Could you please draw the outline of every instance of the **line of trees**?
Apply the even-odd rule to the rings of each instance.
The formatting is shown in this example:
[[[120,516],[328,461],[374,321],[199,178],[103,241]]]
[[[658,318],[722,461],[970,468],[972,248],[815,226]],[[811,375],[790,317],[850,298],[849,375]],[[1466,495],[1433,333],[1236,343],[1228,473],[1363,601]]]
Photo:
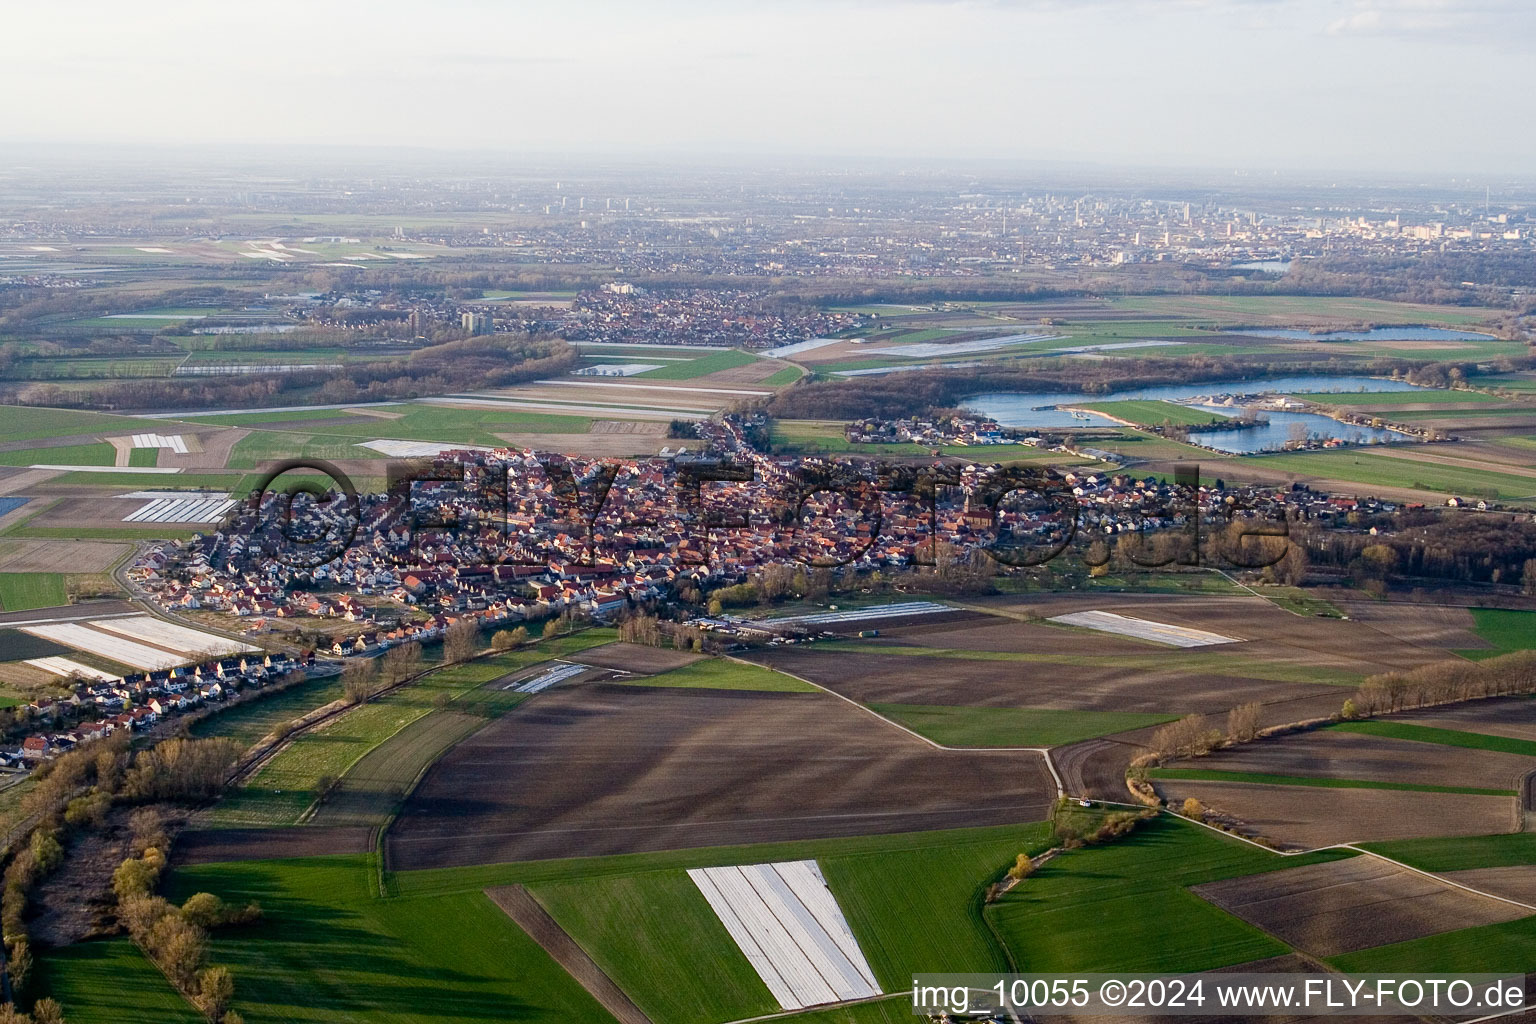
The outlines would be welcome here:
[[[1405,710],[1490,697],[1536,693],[1536,651],[1517,651],[1478,662],[1443,661],[1400,672],[1389,672],[1367,677],[1353,696],[1346,701],[1341,713],[1344,718],[1361,718]]]
[[[239,908],[227,906],[218,896],[205,892],[191,895],[180,908],[154,893],[166,865],[166,854],[170,841],[153,817],[136,815],[133,823],[134,853],[122,862],[112,877],[119,921],[135,942],[180,992],[202,1011],[211,1024],[243,1024],[242,1016],[228,1007],[235,991],[234,977],[227,967],[207,964],[208,932],[217,926],[248,924],[261,919],[262,911],[256,902]]]

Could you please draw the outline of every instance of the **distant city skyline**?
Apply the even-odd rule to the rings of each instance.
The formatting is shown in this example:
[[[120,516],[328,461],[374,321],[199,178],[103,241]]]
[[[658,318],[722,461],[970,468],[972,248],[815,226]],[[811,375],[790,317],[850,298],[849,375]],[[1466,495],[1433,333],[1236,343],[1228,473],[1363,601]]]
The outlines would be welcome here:
[[[1520,175],[1536,171],[1536,137],[1527,130],[1535,115],[1536,6],[1519,0],[850,0],[711,4],[696,0],[634,4],[589,0],[542,5],[450,0],[427,8],[395,1],[211,5],[171,0],[138,5],[66,0],[11,10],[0,50],[0,141],[110,145],[264,144],[404,146],[409,148],[744,158],[759,154],[886,159],[982,159],[1397,174]]]

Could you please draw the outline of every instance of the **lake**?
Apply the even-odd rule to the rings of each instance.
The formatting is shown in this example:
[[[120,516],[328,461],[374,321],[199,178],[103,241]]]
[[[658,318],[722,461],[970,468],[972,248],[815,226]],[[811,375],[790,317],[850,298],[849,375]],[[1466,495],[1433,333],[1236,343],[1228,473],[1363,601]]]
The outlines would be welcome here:
[[[1199,382],[1144,387],[1100,395],[1077,393],[995,393],[972,396],[961,403],[1008,427],[1049,429],[1116,424],[1108,418],[1090,413],[1074,414],[1061,407],[1124,400],[1158,400],[1178,402],[1230,394],[1312,394],[1403,391],[1419,389],[1415,385],[1383,378],[1338,375],[1269,377],[1245,381]],[[1292,438],[1293,424],[1302,424],[1310,438],[1339,438],[1364,442],[1401,440],[1408,436],[1396,431],[1346,424],[1320,414],[1263,410],[1270,423],[1249,429],[1213,430],[1191,435],[1202,445],[1238,455],[1281,448]],[[1217,415],[1235,416],[1244,407],[1197,405]]]

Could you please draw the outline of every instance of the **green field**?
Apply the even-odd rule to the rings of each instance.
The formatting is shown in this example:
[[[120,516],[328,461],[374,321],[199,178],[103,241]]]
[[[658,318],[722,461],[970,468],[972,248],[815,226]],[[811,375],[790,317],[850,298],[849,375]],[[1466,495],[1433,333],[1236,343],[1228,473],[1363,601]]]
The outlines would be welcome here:
[[[1170,768],[1153,768],[1147,773],[1152,778],[1200,781],[1223,781],[1255,784],[1345,789],[1361,788],[1416,792],[1493,796],[1515,796],[1515,790],[1493,789],[1308,776],[1279,775],[1267,773],[1208,769]]]
[[[613,1024],[612,1019],[575,981],[481,892],[469,892],[426,899],[377,900],[371,859],[363,856],[199,865],[178,870],[171,880],[172,896],[179,900],[196,891],[210,891],[239,902],[258,899],[267,915],[260,925],[218,933],[210,946],[210,960],[230,966],[238,984],[234,1005],[250,1024],[335,1024],[340,1021],[388,1021],[397,1024],[502,1024],[512,1018],[524,1024]],[[104,984],[91,993],[99,1000],[113,996]]]
[[[944,706],[876,703],[869,705],[872,710],[944,746],[961,747],[1051,747],[1173,721],[1178,716],[1132,713],[1052,710],[1014,707]]]
[[[331,676],[312,679],[283,691],[222,710],[190,728],[191,734],[200,737],[229,737],[248,747],[288,722],[310,711],[340,698],[342,693],[339,677]]]
[[[1447,494],[1515,500],[1536,495],[1536,478],[1487,471],[1482,468],[1454,466],[1370,453],[1359,449],[1255,456],[1244,461],[1252,468],[1296,473],[1311,477],[1356,483],[1368,487],[1412,488]]]
[[[310,821],[315,825],[346,826],[369,826],[385,824],[420,776],[448,750],[486,724],[485,717],[455,710],[442,709],[431,712],[408,724],[369,751],[347,769],[339,784],[317,808]]]
[[[356,768],[364,772],[353,780],[352,792],[333,814],[344,817],[365,816],[373,820],[396,786],[411,780],[424,765],[419,759],[442,748],[462,722],[442,733],[435,724],[423,733],[403,731],[423,716],[471,711],[475,706],[506,707],[522,696],[495,690],[469,697],[472,691],[501,676],[554,657],[614,640],[613,630],[594,629],[541,641],[529,647],[439,669],[410,684],[350,710],[314,730],[299,736],[258,770],[244,786],[228,794],[210,813],[213,827],[295,825],[316,800],[322,778],[344,779]],[[392,754],[363,763],[369,753],[398,735],[400,742]],[[395,756],[416,765],[402,781],[390,761]]]
[[[1348,973],[1370,973],[1483,972],[1522,975],[1536,959],[1536,915],[1508,922],[1446,932],[1400,943],[1375,947],[1330,958],[1328,963]]]
[[[1536,865],[1536,832],[1516,832],[1483,836],[1427,838],[1360,844],[1365,848],[1425,871],[1441,872],[1494,867]]]
[[[61,1003],[71,1024],[203,1024],[204,1016],[196,1012],[127,938],[84,942],[50,951],[39,957],[36,989],[50,995]]]
[[[910,1008],[910,997],[898,997],[819,1010],[775,1018],[774,1024],[913,1024],[913,1015]]]
[[[887,444],[850,442],[845,438],[843,422],[837,421],[779,421],[772,423],[771,439],[775,448],[783,447],[803,452],[853,453],[897,456],[902,455],[926,455],[932,450],[925,446],[909,442]],[[940,450],[962,450],[957,447]]]
[[[723,370],[749,365],[757,361],[757,357],[742,351],[734,350],[712,353],[684,362],[671,364],[636,374],[637,379],[687,380]]]
[[[709,1024],[774,1013],[780,1008],[692,880],[680,869],[630,875],[545,883],[532,888],[535,897],[653,1021],[671,1024]]]
[[[805,371],[797,367],[787,367],[773,373],[758,383],[768,387],[779,387],[793,383],[804,375]]]
[[[115,450],[111,444],[101,443],[82,444],[0,452],[0,466],[27,466],[35,464],[85,466],[113,466],[115,458]]]
[[[1051,860],[987,910],[988,919],[1009,949],[1018,970],[1029,972],[1195,972],[1286,954],[1288,947],[1187,890],[1191,885],[1353,855],[1337,850],[1288,859],[1199,827],[1165,817],[1143,825],[1133,836],[1110,845],[1070,851]]]
[[[150,432],[163,432],[165,425],[163,421],[141,419],[124,416],[83,411],[42,407],[0,405],[0,442],[14,441],[88,434]]]
[[[652,676],[615,681],[628,685],[663,687],[790,692],[816,692],[816,687],[792,676],[755,665],[724,659],[708,659]]]
[[[1457,730],[1424,726],[1399,722],[1372,720],[1366,721],[1336,723],[1323,728],[1347,732],[1473,749],[1496,751],[1536,758],[1536,741]]]
[[[53,481],[60,484],[119,487],[128,490],[152,487],[157,490],[217,490],[226,491],[237,497],[243,495],[260,481],[261,475],[252,473],[229,473],[209,472],[205,473],[147,474],[96,472],[81,470],[64,473]]]
[[[987,928],[981,912],[983,891],[1020,852],[1038,852],[1047,846],[1045,826],[1037,825],[704,850],[563,862],[558,880],[529,885],[566,929],[615,976],[644,1009],[668,1010],[655,1020],[694,1022],[730,1020],[765,1012],[761,984],[730,944],[722,966],[720,949],[699,950],[693,932],[711,936],[711,948],[725,936],[698,891],[679,868],[724,863],[748,863],[815,858],[885,992],[902,992],[917,971],[1006,971],[1008,962]],[[607,868],[621,864],[657,865],[656,869],[609,876]],[[720,985],[701,986],[699,979],[719,977]],[[556,865],[526,865],[541,873]]]
[[[981,917],[982,892],[1020,852],[1039,852],[1048,844],[1043,824],[489,866],[390,876],[398,896],[379,899],[374,858],[361,855],[183,866],[171,874],[167,896],[179,901],[195,891],[211,891],[233,902],[259,901],[266,912],[261,924],[216,932],[209,959],[230,966],[238,984],[234,1007],[252,1024],[329,1024],[344,1020],[429,1024],[611,1022],[610,1018],[480,891],[484,886],[523,881],[659,1024],[703,1024],[774,1009],[766,991],[682,870],[690,866],[816,858],[884,989],[903,992],[914,971],[1004,971],[1009,963]],[[45,954],[45,977],[56,980],[72,1021],[179,1021],[174,1004],[149,1005],[143,1016],[114,1016],[126,994],[160,978],[126,941]],[[895,1024],[891,1012],[911,1016],[895,1002],[793,1015],[796,1024]],[[120,961],[98,967],[78,952],[111,945]]]
[[[60,573],[0,573],[0,609],[7,611],[23,611],[38,608],[61,606],[68,603],[65,575]]]
[[[1388,406],[1426,404],[1496,404],[1504,401],[1495,396],[1476,391],[1433,388],[1416,388],[1404,391],[1319,393],[1293,395],[1292,398],[1322,405],[1345,405]]]
[[[1081,403],[1079,407],[1121,421],[1144,426],[1204,424],[1221,421],[1228,418],[1196,408],[1172,402],[1152,400],[1129,400],[1110,402]]]
[[[507,432],[584,433],[590,428],[590,417],[512,409],[461,408],[409,403],[381,407],[383,411],[402,414],[398,419],[349,414],[337,409],[204,416],[189,412],[187,421],[226,426],[247,426],[280,436],[257,442],[247,437],[235,449],[248,457],[309,443],[340,445],[381,438],[495,446],[504,443],[496,434]],[[310,428],[299,426],[287,428],[283,425],[322,420],[347,420]],[[367,449],[352,449],[351,457],[367,457]]]
[[[1474,623],[1474,632],[1491,644],[1492,648],[1459,650],[1455,652],[1472,660],[1481,660],[1513,651],[1536,648],[1536,612],[1500,609],[1474,608],[1470,610]]]

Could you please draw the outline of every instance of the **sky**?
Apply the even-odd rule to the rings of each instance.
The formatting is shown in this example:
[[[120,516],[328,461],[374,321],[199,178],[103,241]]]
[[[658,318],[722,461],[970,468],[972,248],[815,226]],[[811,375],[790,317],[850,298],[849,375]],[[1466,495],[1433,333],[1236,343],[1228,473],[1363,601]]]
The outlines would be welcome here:
[[[1525,176],[1536,161],[1536,3],[1531,0],[711,0],[268,0],[260,2],[52,0],[7,6],[0,58],[0,143],[348,145],[609,155],[646,158],[787,156],[1081,161],[1108,165]]]

